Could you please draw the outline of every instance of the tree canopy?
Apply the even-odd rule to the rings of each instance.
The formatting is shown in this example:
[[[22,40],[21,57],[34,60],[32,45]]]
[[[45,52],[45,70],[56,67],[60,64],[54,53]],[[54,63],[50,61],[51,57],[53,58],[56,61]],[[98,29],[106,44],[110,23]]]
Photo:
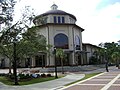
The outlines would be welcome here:
[[[34,17],[34,12],[31,12],[29,9],[29,7],[25,7],[24,13],[22,15],[22,19],[21,19],[14,24],[10,23],[13,21],[14,15],[13,17],[14,8],[15,2],[16,4],[15,0],[5,0],[2,2],[3,8],[2,13],[3,13],[5,17],[7,17],[9,12],[9,16],[10,15],[12,19],[11,20],[9,19],[4,19],[7,20],[2,23],[5,23],[5,28],[1,30],[0,43],[0,51],[1,55],[6,57],[10,59],[11,60],[13,60],[13,43],[16,43],[16,48],[17,48],[16,50],[17,58],[22,59],[26,58],[26,57],[34,55],[40,51],[44,51],[44,52],[48,49],[45,47],[49,47],[50,46],[46,44],[46,40],[44,36],[42,35],[37,34],[36,31],[36,30],[40,28],[35,26],[30,27],[30,24],[32,23],[27,23],[32,21]],[[7,25],[6,23],[7,21]]]

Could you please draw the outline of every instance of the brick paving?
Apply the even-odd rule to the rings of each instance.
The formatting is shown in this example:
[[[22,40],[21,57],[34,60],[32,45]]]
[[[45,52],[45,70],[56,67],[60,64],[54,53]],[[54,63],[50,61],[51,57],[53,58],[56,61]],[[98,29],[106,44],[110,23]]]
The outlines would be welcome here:
[[[77,82],[77,83],[64,88],[64,89],[61,90],[120,90],[120,71],[119,70],[117,71],[113,71],[96,76],[98,77],[93,77],[90,79],[83,81]]]
[[[77,85],[73,86],[70,88],[64,90],[98,90],[102,88],[104,86],[102,85],[94,85],[96,86],[90,85]]]

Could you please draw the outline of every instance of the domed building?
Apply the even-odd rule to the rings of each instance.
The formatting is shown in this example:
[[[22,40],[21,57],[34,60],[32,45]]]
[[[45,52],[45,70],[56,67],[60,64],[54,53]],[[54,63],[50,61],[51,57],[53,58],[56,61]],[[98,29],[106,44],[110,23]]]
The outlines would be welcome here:
[[[56,9],[58,8],[58,6],[54,4],[51,6],[51,10],[48,11],[38,16],[37,15],[33,21],[36,27],[37,26],[40,28],[37,31],[37,33],[45,37],[48,45],[49,44],[53,46],[52,47],[50,51],[50,55],[47,53],[41,52],[37,55],[35,57],[33,61],[32,59],[32,66],[36,67],[47,66],[54,66],[55,60],[55,57],[54,52],[53,54],[55,48],[59,48],[63,49],[64,53],[66,56],[63,61],[64,61],[64,65],[68,66],[71,65],[81,65],[83,62],[83,60],[81,56],[82,48],[82,31],[85,31],[80,26],[76,25],[76,20],[77,20],[75,16],[71,14],[61,10]],[[57,65],[61,65],[61,63],[59,59],[56,59],[57,61]]]

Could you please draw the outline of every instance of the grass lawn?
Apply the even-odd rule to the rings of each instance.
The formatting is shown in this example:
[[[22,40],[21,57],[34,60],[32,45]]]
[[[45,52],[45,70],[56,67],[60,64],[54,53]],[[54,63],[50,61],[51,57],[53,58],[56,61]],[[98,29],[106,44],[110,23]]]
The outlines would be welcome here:
[[[67,86],[75,83],[89,78],[99,74],[101,73],[91,73],[89,74],[85,74],[85,77],[81,79],[74,82],[70,83],[64,86]]]
[[[26,85],[38,83],[47,81],[54,80],[56,78],[54,77],[46,77],[44,78],[36,78],[29,80],[19,82],[19,85]],[[4,76],[0,76],[0,82],[1,82],[7,85],[14,85],[14,82],[11,81]],[[59,76],[59,78],[60,78],[60,77]]]

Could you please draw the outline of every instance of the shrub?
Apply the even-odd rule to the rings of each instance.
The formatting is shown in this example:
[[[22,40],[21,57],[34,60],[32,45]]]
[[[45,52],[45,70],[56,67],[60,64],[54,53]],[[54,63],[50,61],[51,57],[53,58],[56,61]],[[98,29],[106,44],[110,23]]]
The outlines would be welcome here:
[[[41,74],[36,74],[39,79],[40,75]]]
[[[21,78],[19,79],[25,79],[25,75],[23,74],[21,74],[17,75]]]
[[[42,73],[44,74],[41,74],[41,77],[46,77],[46,74]]]
[[[6,76],[6,74],[4,73],[0,73],[0,76]]]
[[[94,65],[98,64],[98,61],[96,57],[92,56],[89,58],[90,63],[89,61],[89,63],[92,65]]]
[[[31,77],[28,73],[27,75],[26,73],[25,78],[31,78]]]
[[[10,75],[9,76],[10,79],[14,79],[14,75],[12,74]]]
[[[52,75],[51,74],[47,74],[47,77],[51,77]]]

